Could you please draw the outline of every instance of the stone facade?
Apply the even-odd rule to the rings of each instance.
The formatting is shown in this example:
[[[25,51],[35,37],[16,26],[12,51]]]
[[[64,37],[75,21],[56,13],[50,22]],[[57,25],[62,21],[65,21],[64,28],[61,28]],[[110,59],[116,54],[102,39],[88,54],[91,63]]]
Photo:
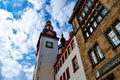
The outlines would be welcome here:
[[[120,52],[120,0],[78,0],[78,1],[75,7],[72,15],[69,21],[73,26],[73,27],[76,37],[79,49],[81,58],[82,58],[84,69],[86,76],[87,80],[115,80],[120,80],[120,56],[119,58]],[[104,57],[94,65],[92,63],[92,59],[91,61],[89,51],[92,50],[92,49],[97,42],[97,46],[98,45],[102,52]],[[92,5],[88,10],[88,13],[87,10],[85,15],[81,13],[85,8],[85,6],[90,4],[89,1],[91,1]],[[101,19],[100,20],[100,16],[95,16],[94,12],[95,12],[98,11],[98,15],[102,15],[102,11],[103,11],[103,15],[105,12],[105,15],[101,17],[103,18]],[[91,21],[93,16],[94,19],[98,19],[99,23],[98,23],[96,28],[94,22],[95,21]],[[102,9],[98,10],[100,8],[96,8],[99,6],[100,3],[106,11],[106,12],[102,10]],[[85,28],[88,24],[89,22],[93,29],[90,29],[90,31],[89,30],[90,27]],[[111,33],[115,33],[116,34],[112,36],[112,35],[113,34],[109,35],[110,31]],[[80,19],[80,18],[82,14],[82,20],[81,22]],[[101,72],[101,70],[105,70],[106,68],[106,71]],[[115,26],[117,26],[117,30],[116,31]],[[116,59],[116,54],[119,57],[117,58]],[[87,29],[87,31],[85,32],[83,31]],[[86,33],[88,30],[88,34]],[[113,44],[115,43],[116,45]],[[112,62],[113,60],[113,64]],[[109,67],[108,65],[109,63]],[[98,74],[97,72],[98,70]],[[91,34],[90,32],[91,31]],[[112,31],[114,32],[111,32]],[[86,34],[88,35],[85,35]]]

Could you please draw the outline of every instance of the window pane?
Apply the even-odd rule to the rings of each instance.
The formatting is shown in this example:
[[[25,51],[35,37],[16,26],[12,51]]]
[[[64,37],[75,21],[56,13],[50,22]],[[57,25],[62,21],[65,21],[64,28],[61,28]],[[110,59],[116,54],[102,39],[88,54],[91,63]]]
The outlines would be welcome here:
[[[116,34],[112,31],[111,32],[110,31],[108,35],[113,45],[114,44],[116,46],[120,44],[120,41]]]
[[[98,13],[98,11],[97,11],[93,13],[94,15],[94,17],[96,17]]]
[[[107,9],[103,9],[101,14],[103,15],[101,16],[105,16],[107,14],[108,10]]]
[[[89,10],[87,6],[85,6],[85,10],[84,8],[85,12],[89,12],[87,11]]]
[[[98,45],[95,47],[95,50],[97,54],[97,55],[100,60],[104,58],[104,56],[102,52],[102,51]]]
[[[93,23],[94,28],[95,27],[96,28],[98,24],[97,23],[95,20]]]
[[[79,18],[80,22],[83,20],[81,16]]]
[[[92,22],[94,20],[93,16],[90,20]]]
[[[82,16],[85,17],[85,12],[82,12]]]
[[[115,28],[120,35],[120,21],[115,27]]]
[[[93,29],[94,28],[90,27],[90,31],[92,34],[93,30]]]
[[[73,40],[71,44],[72,50],[75,46],[75,44]]]
[[[89,6],[87,7],[91,7],[92,3],[90,0],[87,5]]]
[[[98,62],[94,52],[95,51],[91,51],[90,56],[93,64],[97,64],[97,62]]]
[[[90,0],[93,2],[94,2],[94,0]]]
[[[97,8],[99,10],[101,10],[103,7],[100,3]]]
[[[101,22],[102,18],[102,16],[100,14],[97,18],[98,22]]]
[[[86,36],[88,39],[89,35],[89,34],[90,33],[86,32]]]

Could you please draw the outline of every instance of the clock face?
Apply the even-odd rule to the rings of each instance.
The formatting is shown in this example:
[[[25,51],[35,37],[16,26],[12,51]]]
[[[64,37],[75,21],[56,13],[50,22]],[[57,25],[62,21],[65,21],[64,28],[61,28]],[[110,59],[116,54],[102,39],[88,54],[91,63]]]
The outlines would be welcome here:
[[[53,48],[53,43],[48,41],[46,41],[46,47],[51,48]]]

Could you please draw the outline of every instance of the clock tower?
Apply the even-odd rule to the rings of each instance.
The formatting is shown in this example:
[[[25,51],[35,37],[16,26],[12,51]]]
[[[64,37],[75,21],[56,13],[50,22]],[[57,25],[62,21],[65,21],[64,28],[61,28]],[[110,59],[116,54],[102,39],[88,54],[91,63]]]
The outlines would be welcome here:
[[[46,23],[46,25],[45,25],[43,30],[40,34],[40,35],[37,45],[36,61],[34,72],[34,75],[33,80],[54,80],[54,64],[56,60],[58,51],[58,42],[59,38],[58,40],[56,33],[53,29],[53,27],[50,20],[49,19]]]

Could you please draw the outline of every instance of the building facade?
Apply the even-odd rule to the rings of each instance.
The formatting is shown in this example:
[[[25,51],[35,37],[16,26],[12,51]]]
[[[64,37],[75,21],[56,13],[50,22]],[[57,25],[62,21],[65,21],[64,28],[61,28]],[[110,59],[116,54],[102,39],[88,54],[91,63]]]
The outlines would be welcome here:
[[[45,26],[44,27],[43,31],[40,33],[40,35],[37,45],[36,61],[35,67],[34,69],[34,73],[33,80],[54,80],[54,68],[53,66],[56,60],[57,55],[58,51],[58,40],[59,40],[56,35],[56,33],[57,32],[53,31],[53,29],[52,25],[50,21],[47,21]]]
[[[70,22],[73,26],[73,27],[78,45],[78,46],[80,53],[81,58],[83,62],[83,65],[87,80],[120,80],[120,0],[78,0],[71,17],[70,16],[69,24]]]
[[[65,43],[63,47],[59,48],[59,56],[58,54],[57,60],[54,66],[55,74],[55,80],[86,80],[85,74],[84,72],[82,63],[78,48],[77,44],[76,39],[73,32],[72,33],[71,31],[69,40],[65,41]]]

